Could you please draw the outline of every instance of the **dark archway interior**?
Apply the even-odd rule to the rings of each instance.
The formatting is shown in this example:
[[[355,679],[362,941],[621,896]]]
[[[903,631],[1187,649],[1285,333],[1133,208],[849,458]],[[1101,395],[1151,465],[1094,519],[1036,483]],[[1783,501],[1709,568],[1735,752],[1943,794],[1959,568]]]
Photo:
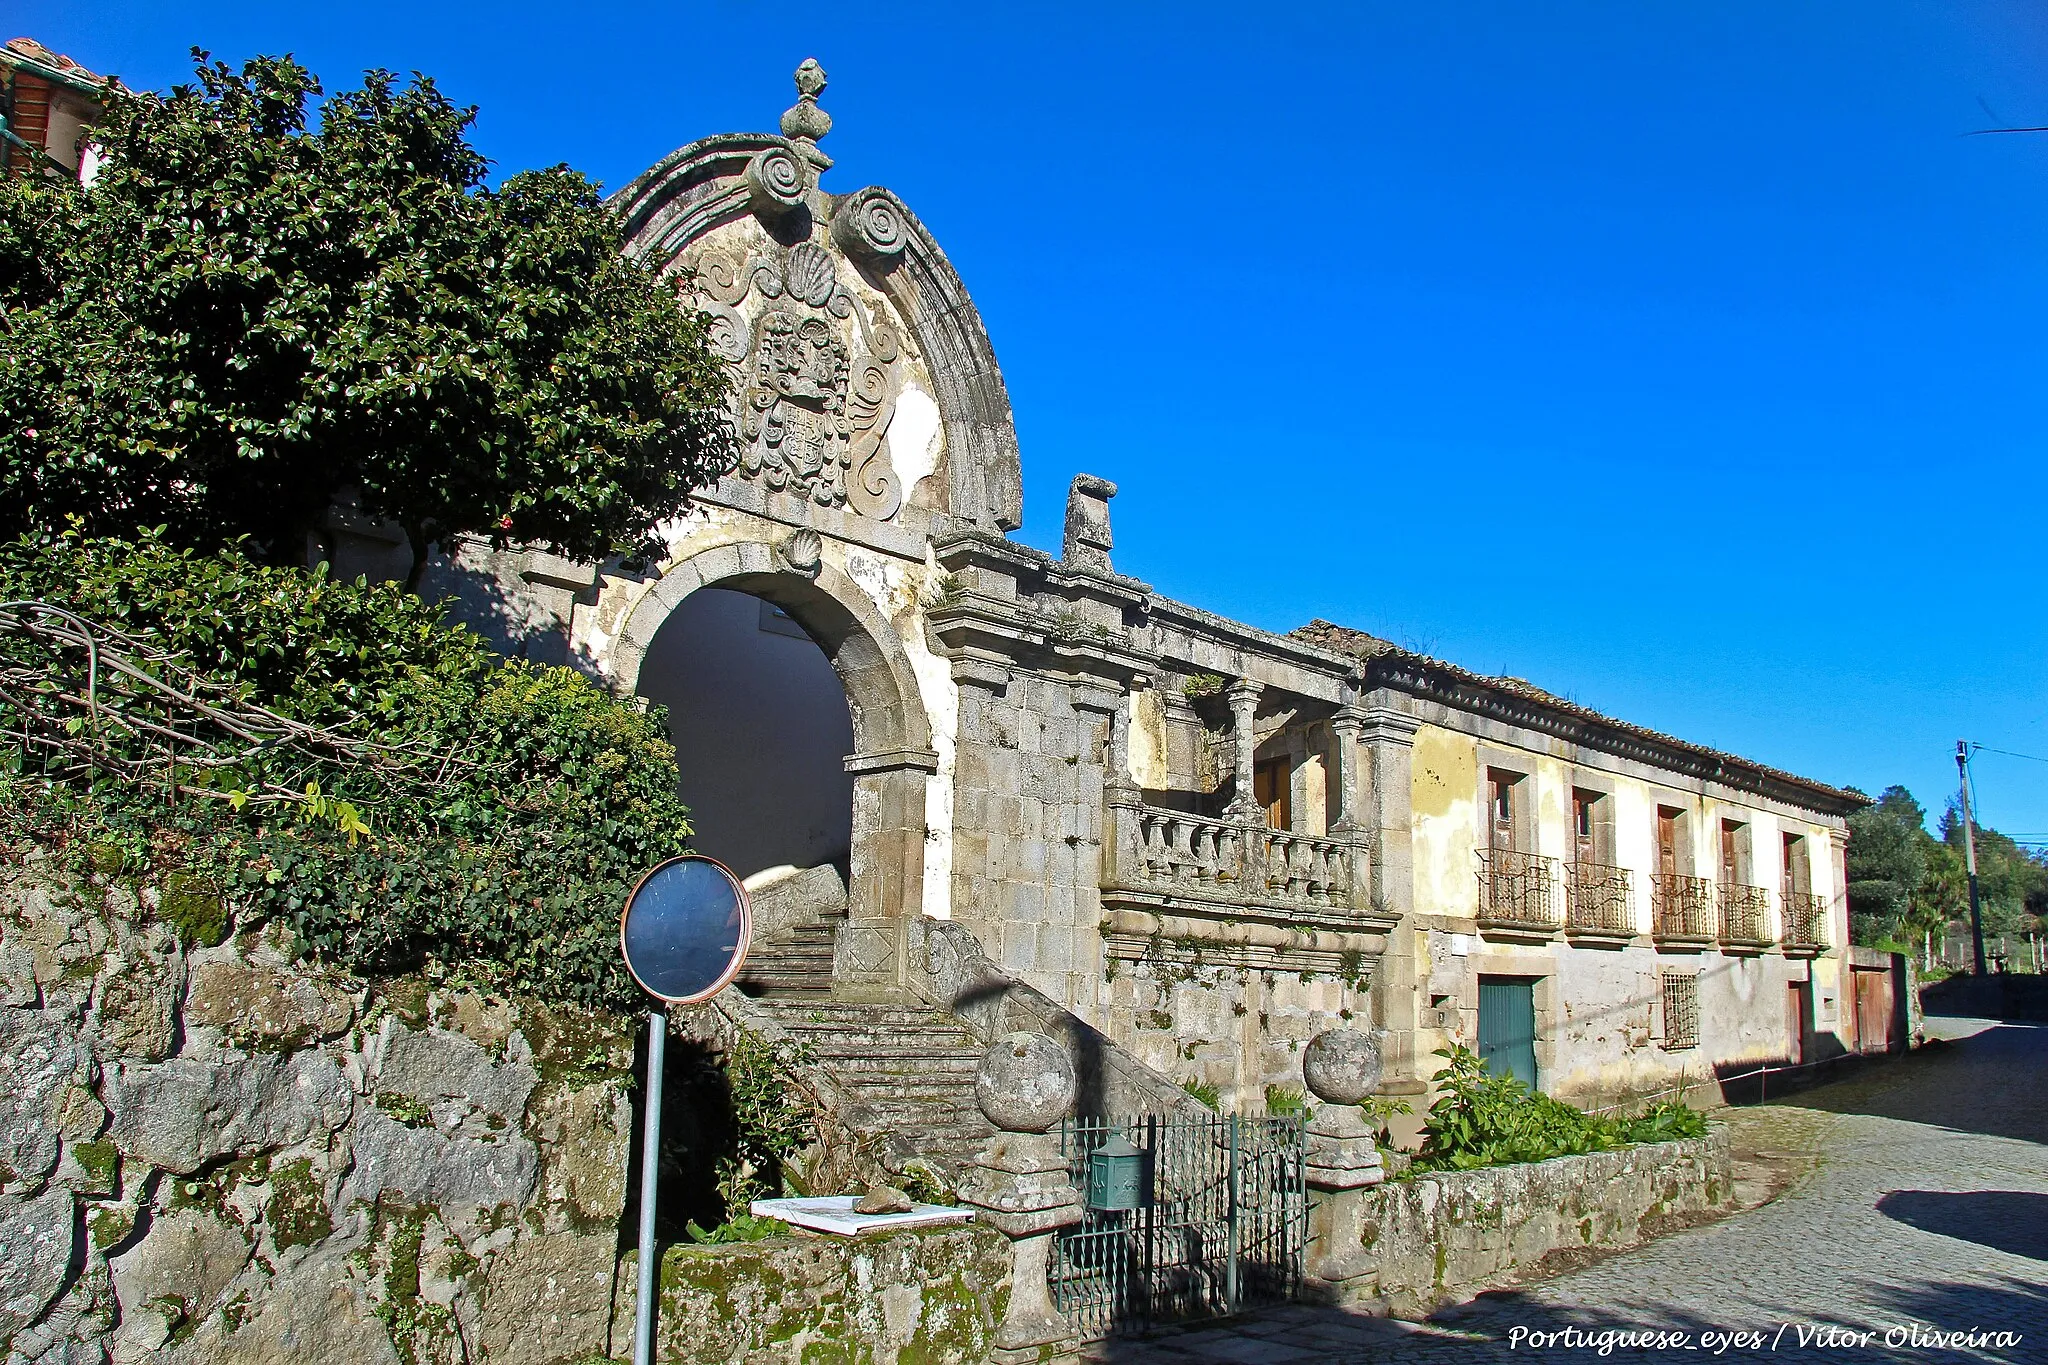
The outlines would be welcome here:
[[[831,862],[847,873],[852,841],[852,777],[845,770],[844,759],[855,751],[852,719],[840,675],[804,625],[766,598],[724,588],[703,588],[683,600],[655,634],[639,673],[639,693],[667,708],[680,774],[679,787],[697,831],[694,848],[724,862],[743,878],[782,864],[805,868]]]

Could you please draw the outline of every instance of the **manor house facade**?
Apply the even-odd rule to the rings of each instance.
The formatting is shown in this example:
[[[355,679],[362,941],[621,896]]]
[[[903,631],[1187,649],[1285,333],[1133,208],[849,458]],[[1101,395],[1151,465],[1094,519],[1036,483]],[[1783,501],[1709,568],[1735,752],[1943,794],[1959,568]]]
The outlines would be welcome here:
[[[1155,1072],[1247,1113],[1302,1082],[1298,1048],[1322,1030],[1347,1024],[1381,1033],[1389,1092],[1424,1108],[1438,1048],[1459,1041],[1549,1092],[1584,1105],[1626,1102],[1747,1066],[1856,1047],[1846,982],[1845,819],[1859,795],[1596,714],[1515,679],[1486,677],[1322,621],[1279,636],[1162,596],[1112,560],[1111,483],[1075,476],[1058,557],[1009,538],[1022,522],[1020,455],[996,354],[967,290],[922,222],[887,189],[825,190],[823,72],[806,62],[780,133],[713,136],[680,149],[614,197],[634,256],[677,278],[736,374],[740,464],[669,528],[663,563],[592,565],[473,547],[435,575],[463,613],[519,652],[571,662],[669,709],[700,842],[772,899],[779,885],[843,887],[763,922],[751,990],[821,1000],[935,999],[934,923]]]

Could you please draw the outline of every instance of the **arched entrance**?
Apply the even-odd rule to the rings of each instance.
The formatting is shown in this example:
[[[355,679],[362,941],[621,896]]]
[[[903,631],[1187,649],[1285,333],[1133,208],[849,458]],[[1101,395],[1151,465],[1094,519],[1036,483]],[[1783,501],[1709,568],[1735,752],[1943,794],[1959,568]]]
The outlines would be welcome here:
[[[766,600],[725,588],[704,588],[690,595],[666,619],[650,643],[640,674],[639,693],[667,708],[678,764],[680,793],[692,810],[695,850],[720,860],[743,879],[777,866],[812,867],[830,863],[846,875],[851,855],[853,780],[843,761],[854,749],[851,719],[839,679],[821,649],[785,610]]]
[[[768,620],[800,629],[829,666],[841,695],[836,703],[817,686],[822,674],[777,693],[806,708],[805,714],[776,716],[773,707],[754,707],[752,723],[766,727],[751,748],[765,757],[745,782],[716,778],[693,803],[707,840],[734,841],[747,857],[774,857],[766,866],[795,859],[773,855],[776,848],[826,848],[836,835],[844,839],[850,919],[841,939],[837,970],[848,979],[898,979],[899,919],[922,912],[926,776],[937,769],[928,721],[907,656],[891,625],[864,591],[828,563],[804,574],[790,570],[766,543],[745,543],[709,549],[675,565],[633,605],[613,652],[616,682],[652,699],[677,689],[664,673],[680,659],[688,675],[702,674],[704,661],[689,659],[693,621],[736,635],[751,604],[757,636],[762,632],[761,602],[781,610]],[[851,736],[831,792],[846,803],[845,820],[756,837],[742,827],[782,814],[801,825],[816,793],[777,792],[779,774],[766,770],[771,754],[785,754],[794,765],[790,781],[823,771],[818,754],[836,718]],[[792,658],[803,659],[797,638],[748,641],[750,649],[788,645]],[[686,611],[689,600],[704,589],[722,590],[709,607]],[[684,714],[671,722],[681,738],[692,734],[694,719]],[[736,803],[733,811],[712,811],[710,800]],[[671,621],[682,627],[672,641],[666,638]],[[806,843],[814,826],[823,831],[817,843]]]

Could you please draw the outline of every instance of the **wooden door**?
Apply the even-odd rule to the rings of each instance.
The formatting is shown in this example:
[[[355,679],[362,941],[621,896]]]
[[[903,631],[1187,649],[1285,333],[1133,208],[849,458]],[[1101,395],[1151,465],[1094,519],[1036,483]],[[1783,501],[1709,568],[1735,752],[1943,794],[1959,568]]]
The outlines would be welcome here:
[[[1264,811],[1268,828],[1291,831],[1291,763],[1285,756],[1256,763],[1254,769],[1254,798]]]
[[[1597,798],[1588,793],[1575,791],[1573,796],[1574,808],[1574,857],[1579,864],[1592,864],[1598,862],[1594,821]]]
[[[1525,978],[1494,978],[1482,976],[1479,985],[1479,1056],[1485,1067],[1496,1074],[1515,1076],[1535,1091],[1538,1079],[1534,1048],[1535,1026],[1532,980]]]
[[[1678,822],[1679,813],[1674,809],[1659,807],[1657,821],[1657,872],[1662,875],[1676,876],[1680,870]]]
[[[1890,973],[1885,971],[1852,971],[1856,1025],[1856,1047],[1858,1051],[1868,1053],[1889,1051],[1891,1043],[1890,1028],[1892,1015]]]
[[[1810,989],[1809,982],[1788,982],[1786,1023],[1787,1033],[1787,1060],[1797,1066],[1804,1062],[1809,1026],[1810,1010],[1808,1001]]]
[[[1723,821],[1720,828],[1721,846],[1721,877],[1723,885],[1731,887],[1741,884],[1738,875],[1738,841],[1739,827],[1731,822]]]
[[[1497,775],[1491,778],[1490,825],[1489,841],[1492,848],[1499,850],[1511,850],[1515,847],[1514,826],[1514,806],[1515,782],[1506,776]]]

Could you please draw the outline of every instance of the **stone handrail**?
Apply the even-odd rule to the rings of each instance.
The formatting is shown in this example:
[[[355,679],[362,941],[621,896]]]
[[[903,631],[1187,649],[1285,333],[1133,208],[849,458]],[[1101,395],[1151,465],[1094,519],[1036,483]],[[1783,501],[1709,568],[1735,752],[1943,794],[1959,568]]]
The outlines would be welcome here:
[[[1371,909],[1367,846],[1363,837],[1321,836],[1267,827],[1259,817],[1237,819],[1203,816],[1148,804],[1136,792],[1113,793],[1109,805],[1111,851],[1105,871],[1107,887],[1163,899],[1208,901],[1220,904],[1261,906],[1283,911],[1316,911],[1343,916]]]
[[[1061,1044],[1074,1064],[1079,1090],[1077,1112],[1087,1115],[1187,1112],[1197,1116],[1208,1112],[1179,1085],[1155,1071],[1048,996],[1002,971],[986,954],[974,933],[960,923],[923,918],[909,924],[910,985],[921,995],[952,1012],[984,1045],[1013,1032],[1045,1033]]]

